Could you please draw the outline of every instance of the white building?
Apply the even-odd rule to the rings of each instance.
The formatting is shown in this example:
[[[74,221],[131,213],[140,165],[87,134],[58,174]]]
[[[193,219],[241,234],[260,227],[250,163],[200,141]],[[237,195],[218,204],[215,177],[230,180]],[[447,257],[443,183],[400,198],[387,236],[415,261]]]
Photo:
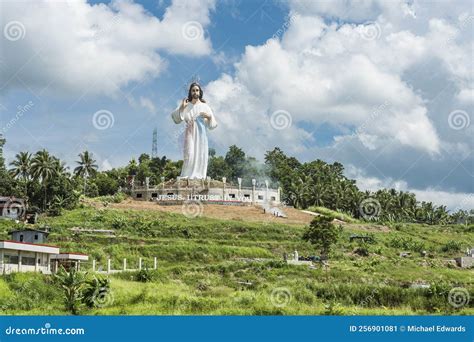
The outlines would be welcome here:
[[[8,274],[12,272],[29,272],[27,271],[41,272],[47,274],[51,273],[51,257],[54,255],[59,254],[59,247],[49,245],[12,241],[0,241],[0,274]]]
[[[12,237],[12,240],[0,241],[0,274],[8,274],[14,272],[40,272],[45,274],[49,274],[55,272],[62,266],[67,269],[74,267],[79,270],[81,261],[88,261],[88,255],[77,253],[60,253],[60,247],[44,244],[47,240],[48,232],[34,229],[23,229],[13,231],[9,233]]]

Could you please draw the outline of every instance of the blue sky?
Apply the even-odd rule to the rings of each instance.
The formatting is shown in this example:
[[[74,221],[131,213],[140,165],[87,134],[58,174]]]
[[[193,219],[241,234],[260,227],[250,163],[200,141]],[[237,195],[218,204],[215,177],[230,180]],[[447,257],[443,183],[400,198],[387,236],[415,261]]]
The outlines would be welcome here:
[[[88,2],[79,0],[71,3],[15,2],[2,3],[0,54],[0,131],[7,139],[5,153],[9,162],[18,151],[46,148],[63,159],[72,167],[78,153],[86,149],[94,153],[102,169],[123,165],[143,152],[151,152],[152,130],[158,126],[159,154],[176,159],[181,157],[179,139],[182,128],[172,123],[168,114],[185,95],[185,85],[197,74],[205,91],[205,96],[215,113],[220,127],[209,133],[210,145],[223,155],[231,144],[239,145],[249,154],[261,159],[265,151],[277,146],[304,161],[319,159],[344,163],[348,176],[356,179],[360,188],[373,190],[384,186],[415,192],[419,198],[447,204],[452,209],[473,207],[473,77],[472,39],[473,13],[469,0],[448,4],[443,1],[328,1],[292,0],[286,1],[214,0],[136,1]]]

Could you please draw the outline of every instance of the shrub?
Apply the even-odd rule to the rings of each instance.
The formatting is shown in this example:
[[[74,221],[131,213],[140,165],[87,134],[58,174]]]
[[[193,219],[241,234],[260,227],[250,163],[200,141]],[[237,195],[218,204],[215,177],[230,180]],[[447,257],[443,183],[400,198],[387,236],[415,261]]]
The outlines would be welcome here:
[[[95,275],[86,282],[83,292],[82,301],[88,308],[100,307],[105,305],[110,297],[110,281],[109,279],[99,275]]]
[[[360,256],[366,257],[369,256],[369,253],[367,248],[363,247],[358,247],[352,252]]]
[[[14,298],[14,294],[13,293],[10,289],[7,283],[1,279],[0,280],[0,306],[1,308],[5,308],[7,307],[9,302]]]
[[[135,277],[135,280],[141,282],[150,282],[154,280],[155,279],[155,275],[153,271],[146,269],[140,269],[142,270],[138,271]]]
[[[111,224],[113,229],[121,229],[126,227],[127,222],[125,218],[121,216],[117,216],[115,217],[114,217]]]
[[[81,301],[82,297],[82,290],[85,284],[85,277],[84,273],[78,272],[75,268],[71,268],[68,272],[63,267],[54,276],[59,286],[63,289],[64,301],[65,309],[69,311],[74,315],[77,315]]]
[[[443,252],[450,253],[460,252],[462,250],[462,246],[460,242],[459,241],[451,240],[441,247],[441,251]]]
[[[34,308],[43,307],[60,298],[60,292],[53,286],[51,286],[50,277],[36,273],[13,273],[4,277],[5,281],[8,285],[8,291],[6,291],[4,295],[0,295],[0,302],[2,297],[4,297],[2,307],[4,308],[22,310],[30,310]]]
[[[401,248],[407,250],[418,252],[420,252],[426,249],[424,242],[416,240],[415,240],[411,237],[394,236],[389,242],[389,246],[395,248]]]

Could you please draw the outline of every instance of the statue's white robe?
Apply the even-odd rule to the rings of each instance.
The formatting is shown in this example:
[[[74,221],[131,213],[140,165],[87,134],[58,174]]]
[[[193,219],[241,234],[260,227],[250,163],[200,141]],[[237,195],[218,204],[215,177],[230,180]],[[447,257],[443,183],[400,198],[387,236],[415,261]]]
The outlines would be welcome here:
[[[192,179],[206,179],[208,162],[208,142],[206,129],[214,129],[217,125],[212,109],[206,103],[198,102],[196,104],[188,103],[184,109],[180,112],[180,105],[171,115],[176,125],[184,121],[186,125],[186,129],[184,135],[184,161],[180,177]],[[205,119],[198,115],[203,111],[212,117],[209,119]]]

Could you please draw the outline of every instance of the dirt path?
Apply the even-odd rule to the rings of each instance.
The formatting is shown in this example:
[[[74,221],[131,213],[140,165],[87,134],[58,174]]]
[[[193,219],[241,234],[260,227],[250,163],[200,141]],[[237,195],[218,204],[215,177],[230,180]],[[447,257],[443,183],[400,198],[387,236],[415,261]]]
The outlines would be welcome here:
[[[202,216],[207,217],[226,220],[267,223],[278,223],[294,225],[308,225],[317,214],[302,210],[300,210],[290,207],[286,207],[282,209],[288,218],[276,217],[268,213],[264,213],[262,208],[258,206],[228,206],[212,204],[204,204],[202,208]],[[163,206],[152,202],[138,201],[128,199],[120,203],[109,203],[108,208],[139,210],[147,210],[183,214],[183,209],[181,205],[171,205]],[[371,224],[351,224],[335,219],[333,222],[337,224],[343,224],[345,228],[366,232],[390,232],[389,227],[383,225]],[[99,208],[103,208],[103,203],[95,201],[86,201],[91,205],[95,206]]]
[[[270,214],[263,213],[263,208],[256,206],[227,206],[211,204],[203,204],[202,216],[227,220],[231,220],[251,222],[284,223],[282,224],[301,224],[305,225],[310,223],[314,216],[293,208],[283,208],[284,213],[289,217],[286,218],[276,217]],[[107,207],[124,209],[145,210],[152,210],[164,212],[169,212],[182,214],[182,205],[171,205],[163,206],[152,202],[136,201],[128,199],[120,203],[110,203]],[[95,202],[94,205],[99,206],[103,204]]]

